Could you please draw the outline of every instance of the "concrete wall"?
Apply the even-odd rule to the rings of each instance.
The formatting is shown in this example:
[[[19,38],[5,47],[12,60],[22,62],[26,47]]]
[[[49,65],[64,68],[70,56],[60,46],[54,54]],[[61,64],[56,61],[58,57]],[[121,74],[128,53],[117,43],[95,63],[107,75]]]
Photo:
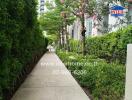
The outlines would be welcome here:
[[[132,44],[130,44],[128,45],[127,56],[127,61],[126,74],[126,83],[125,96],[125,100],[132,100]]]

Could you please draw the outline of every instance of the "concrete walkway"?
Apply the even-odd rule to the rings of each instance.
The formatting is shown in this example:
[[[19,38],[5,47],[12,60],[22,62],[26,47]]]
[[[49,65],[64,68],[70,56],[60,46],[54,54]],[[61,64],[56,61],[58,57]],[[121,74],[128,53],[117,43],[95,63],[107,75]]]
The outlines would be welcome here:
[[[90,100],[79,85],[78,84],[67,69],[66,68],[65,66],[58,57],[55,53],[46,53],[41,59],[36,66],[29,76],[27,78],[20,88],[18,90],[11,100]]]

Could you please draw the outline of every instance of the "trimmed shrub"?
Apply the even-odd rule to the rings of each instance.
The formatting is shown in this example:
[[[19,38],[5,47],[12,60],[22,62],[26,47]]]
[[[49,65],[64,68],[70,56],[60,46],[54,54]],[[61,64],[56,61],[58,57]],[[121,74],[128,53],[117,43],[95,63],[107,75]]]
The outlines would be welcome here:
[[[124,29],[121,29],[116,32],[110,33],[106,35],[100,37],[88,38],[86,42],[87,46],[87,53],[91,55],[92,54],[97,56],[101,58],[107,59],[109,61],[118,61],[123,64],[125,64],[126,60],[126,54],[127,48],[127,44],[132,43],[132,26],[130,26]]]
[[[25,66],[38,55],[39,55],[46,51],[46,48],[48,41],[42,34],[42,33],[39,28],[39,26],[37,20],[36,4],[36,0],[2,0],[0,4],[0,100],[5,100],[5,98],[3,98],[4,92],[7,90],[9,90],[15,87],[14,82],[16,82],[17,78],[19,78],[19,75],[22,74],[23,69],[25,69]]]

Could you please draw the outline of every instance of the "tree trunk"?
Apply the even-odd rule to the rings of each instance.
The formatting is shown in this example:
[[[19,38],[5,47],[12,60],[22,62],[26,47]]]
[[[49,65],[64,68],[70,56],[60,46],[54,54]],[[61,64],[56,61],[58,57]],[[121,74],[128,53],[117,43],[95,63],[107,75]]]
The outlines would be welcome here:
[[[69,47],[69,35],[67,31],[67,20],[65,16],[65,29],[66,41],[66,49],[68,52],[70,48]]]
[[[86,46],[85,41],[85,36],[86,38],[85,33],[86,32],[85,25],[85,15],[84,17],[85,13],[85,1],[83,0],[81,0],[82,10],[82,16],[81,20],[82,24],[82,32],[81,33],[83,38],[82,42],[83,40],[83,51],[82,49],[83,55],[86,55],[86,48],[85,44]]]
[[[82,23],[82,32],[81,33],[83,38],[82,42],[83,40],[83,55],[86,55],[86,45],[85,38],[86,38],[85,34],[86,30],[85,31],[84,20]]]
[[[65,41],[64,37],[65,39],[64,32],[64,28],[62,24],[62,29],[61,36],[62,40],[61,38],[62,42],[61,45],[63,50],[64,46],[64,44],[66,43],[64,43]]]

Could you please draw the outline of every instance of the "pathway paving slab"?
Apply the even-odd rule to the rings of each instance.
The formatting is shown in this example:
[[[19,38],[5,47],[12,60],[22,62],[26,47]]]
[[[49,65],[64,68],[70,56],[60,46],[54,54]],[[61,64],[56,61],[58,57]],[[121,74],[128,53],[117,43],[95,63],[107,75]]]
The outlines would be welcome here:
[[[10,100],[90,100],[89,98],[82,89],[62,62],[59,58],[55,53],[49,53],[47,52],[40,60],[33,70],[29,75],[25,81],[14,95],[12,99]]]

